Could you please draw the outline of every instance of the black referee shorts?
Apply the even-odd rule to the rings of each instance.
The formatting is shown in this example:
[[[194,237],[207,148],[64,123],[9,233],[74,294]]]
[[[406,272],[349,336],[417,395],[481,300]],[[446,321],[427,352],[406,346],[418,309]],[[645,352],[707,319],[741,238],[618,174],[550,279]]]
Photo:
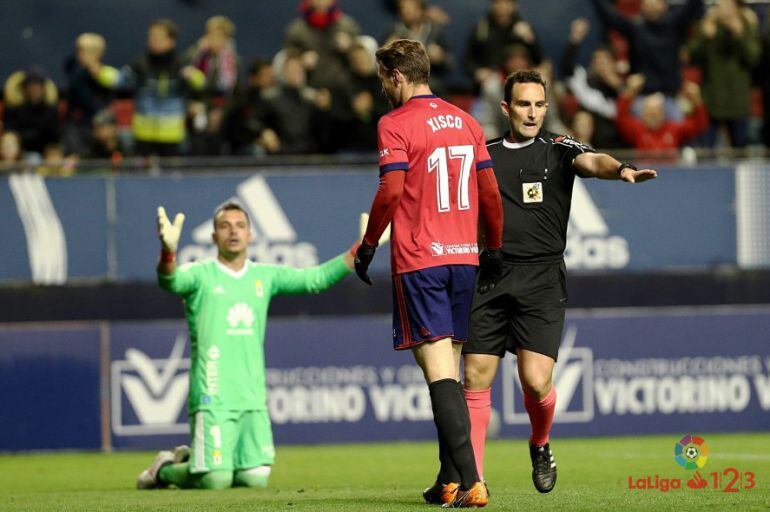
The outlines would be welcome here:
[[[566,284],[566,269],[563,259],[554,261],[527,263],[505,261],[503,269],[503,276],[494,289],[482,295],[476,292],[472,304],[469,339],[463,347],[463,353],[489,354],[504,357],[506,350],[515,353],[517,347],[546,355],[556,360],[562,335],[567,301]]]

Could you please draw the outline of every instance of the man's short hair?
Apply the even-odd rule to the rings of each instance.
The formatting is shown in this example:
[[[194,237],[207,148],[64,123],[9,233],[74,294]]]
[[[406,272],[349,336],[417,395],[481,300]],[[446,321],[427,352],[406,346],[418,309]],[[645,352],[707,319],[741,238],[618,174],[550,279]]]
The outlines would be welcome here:
[[[509,75],[506,79],[504,87],[504,99],[506,104],[510,104],[512,97],[512,92],[516,83],[536,83],[542,85],[545,93],[546,89],[546,83],[541,74],[537,70],[531,69],[525,69],[523,70],[519,70]]]
[[[430,76],[430,62],[424,46],[418,41],[403,39],[399,39],[394,41],[378,50],[376,54],[377,61],[387,70],[397,70],[403,74],[410,83],[417,84],[427,84]]]
[[[154,20],[150,23],[149,28],[156,27],[160,27],[164,29],[169,37],[175,41],[177,40],[178,36],[178,28],[175,22],[169,19],[165,18],[160,18]]]
[[[216,229],[216,221],[219,215],[227,211],[233,211],[233,210],[242,212],[247,220],[247,224],[250,225],[250,219],[248,214],[244,208],[238,203],[233,201],[229,201],[222,204],[215,209],[212,221],[214,229]]]

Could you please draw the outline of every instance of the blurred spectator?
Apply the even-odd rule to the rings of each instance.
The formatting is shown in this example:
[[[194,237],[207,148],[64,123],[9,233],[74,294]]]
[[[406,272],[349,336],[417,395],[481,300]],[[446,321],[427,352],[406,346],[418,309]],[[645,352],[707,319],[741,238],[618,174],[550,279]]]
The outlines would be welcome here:
[[[389,102],[382,92],[382,88],[377,75],[376,61],[369,49],[362,45],[355,45],[350,53],[349,57],[352,74],[347,95],[350,107],[351,116],[347,127],[343,132],[346,136],[342,144],[343,149],[354,151],[364,151],[377,150],[377,125],[380,117],[390,110]]]
[[[593,140],[586,141],[599,148],[616,148],[622,146],[615,124],[617,97],[625,82],[618,71],[613,51],[607,46],[599,46],[593,51],[590,65],[587,69],[577,63],[579,49],[589,32],[590,28],[588,21],[582,17],[572,21],[568,42],[562,59],[561,72],[565,82],[580,106],[591,114]],[[583,114],[580,119],[586,120]]]
[[[92,124],[92,133],[90,146],[86,154],[87,158],[98,159],[109,159],[116,163],[120,162],[123,157],[130,155],[131,151],[129,145],[119,132],[115,115],[110,110],[103,110],[93,117]]]
[[[277,133],[270,127],[276,125],[276,113],[272,105],[272,101],[278,94],[274,72],[270,61],[260,58],[255,58],[249,66],[246,88],[238,94],[225,114],[224,125],[224,133],[232,152],[239,155],[247,155],[258,156],[268,153],[277,153],[280,149],[280,142]]]
[[[41,155],[47,145],[59,141],[60,135],[58,109],[58,95],[54,83],[38,71],[31,70],[13,73],[5,83],[5,108],[3,114],[4,129],[16,132],[20,138],[23,152],[33,152]]]
[[[708,115],[701,99],[699,86],[692,82],[687,82],[684,87],[684,92],[692,106],[692,112],[681,121],[673,121],[667,118],[665,110],[665,98],[662,93],[655,93],[644,98],[642,102],[642,113],[640,117],[634,116],[631,112],[631,105],[638,93],[643,90],[644,78],[640,75],[631,75],[627,81],[627,90],[618,98],[617,113],[617,122],[620,133],[635,149],[653,151],[677,149],[690,140],[704,132],[708,127]]]
[[[275,117],[273,129],[278,136],[280,143],[279,152],[283,154],[304,154],[318,152],[327,153],[331,151],[329,144],[332,95],[328,89],[316,89],[308,86],[306,73],[303,63],[302,55],[297,53],[288,53],[283,64],[281,82],[277,93],[271,102]]]
[[[710,116],[710,126],[705,135],[705,145],[712,148],[716,145],[719,127],[724,126],[727,130],[731,146],[738,148],[744,148],[748,142],[748,120],[751,109],[752,68],[759,62],[761,49],[758,31],[758,20],[753,11],[745,6],[743,0],[718,0],[699,24],[696,35],[688,45],[692,62],[700,67],[703,73],[702,89],[704,102]]]
[[[449,50],[449,43],[440,25],[433,23],[427,15],[427,7],[424,0],[398,0],[398,18],[390,32],[384,39],[383,45],[397,39],[407,39],[420,41],[425,47],[430,61],[430,88],[437,96],[446,96],[444,81],[446,77],[451,71],[453,66],[451,54]]]
[[[762,109],[763,121],[761,135],[762,141],[766,147],[770,147],[770,9],[765,12],[764,25],[761,38],[761,60],[755,71],[755,80],[761,89],[762,95]]]
[[[64,66],[67,82],[67,105],[66,124],[64,132],[65,144],[69,151],[79,154],[85,153],[90,143],[92,117],[99,111],[109,106],[114,97],[114,92],[98,83],[89,70],[101,63],[106,47],[105,39],[100,35],[95,33],[82,33],[75,41],[75,54],[66,59]]]
[[[235,24],[226,16],[215,16],[208,19],[205,25],[205,33],[193,47],[188,50],[185,60],[206,75],[206,84],[201,101],[191,102],[188,107],[188,126],[190,130],[191,153],[195,155],[217,154],[221,153],[221,139],[220,134],[225,102],[231,99],[238,81],[240,60],[233,37],[235,32]]]
[[[42,161],[35,171],[42,176],[50,176],[65,177],[72,176],[75,172],[75,165],[78,157],[74,156],[67,157],[65,153],[65,147],[60,143],[54,143],[46,146],[43,152],[43,156]]]
[[[240,59],[237,53],[234,39],[235,29],[234,23],[225,16],[213,16],[206,21],[204,34],[193,47],[189,49],[186,55],[191,65],[203,72],[206,77],[205,93],[209,98],[222,97],[230,97],[234,92],[237,85]]]
[[[568,132],[570,135],[579,141],[594,146],[595,130],[595,118],[593,114],[585,110],[578,110],[573,115]]]
[[[22,165],[22,158],[21,141],[17,133],[10,131],[5,131],[0,137],[0,172],[8,172],[18,170]]]
[[[94,64],[91,71],[100,83],[108,87],[134,90],[134,114],[132,122],[132,130],[136,145],[134,150],[141,155],[173,156],[180,153],[186,136],[185,123],[185,101],[191,91],[199,91],[204,88],[206,77],[200,70],[191,66],[185,66],[176,53],[177,35],[177,25],[168,19],[157,19],[148,26],[147,51],[130,65],[120,70],[106,65]]]
[[[439,26],[443,27],[447,25],[451,22],[451,18],[445,9],[435,4],[426,4],[426,15],[431,22]],[[384,3],[389,12],[396,16],[398,15],[398,8],[399,0],[384,0]]]
[[[680,49],[688,34],[688,27],[703,14],[703,0],[686,0],[681,7],[669,9],[667,0],[640,0],[640,16],[628,17],[612,5],[612,0],[592,0],[599,16],[608,29],[617,30],[628,40],[630,72],[634,74],[642,74],[646,77],[643,94],[661,92],[668,97],[674,97],[679,93],[682,82],[680,59]]]
[[[284,48],[301,52],[303,63],[308,72],[308,83],[315,87],[332,87],[346,82],[349,77],[349,69],[347,63],[347,54],[360,33],[359,25],[349,16],[343,13],[335,0],[301,0],[300,5],[301,16],[290,23],[286,30]]]
[[[490,0],[488,15],[476,23],[469,39],[465,59],[465,69],[473,79],[475,84],[479,87],[488,79],[492,77],[497,78],[506,58],[506,51],[514,45],[520,45],[526,48],[529,58],[534,65],[539,65],[543,59],[543,55],[531,25],[522,19],[515,0]]]
[[[479,95],[471,110],[473,115],[482,127],[487,140],[502,136],[509,128],[508,119],[502,115],[500,100],[504,95],[504,84],[506,77],[518,70],[531,68],[533,64],[528,48],[521,44],[516,43],[507,47],[503,53],[501,68],[493,74],[488,76],[481,85]]]
[[[561,105],[565,92],[564,84],[554,79],[552,62],[545,58],[536,69],[548,85],[546,92],[546,100],[548,104],[543,124],[544,129],[553,133],[564,134],[568,133],[568,128],[562,120],[561,111]]]

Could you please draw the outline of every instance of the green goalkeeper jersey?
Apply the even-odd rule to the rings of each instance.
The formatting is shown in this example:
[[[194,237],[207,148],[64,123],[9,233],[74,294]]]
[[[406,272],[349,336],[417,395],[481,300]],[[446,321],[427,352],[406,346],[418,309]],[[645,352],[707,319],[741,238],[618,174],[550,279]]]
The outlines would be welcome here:
[[[341,255],[318,266],[303,269],[259,264],[248,261],[241,271],[235,272],[215,259],[181,265],[172,275],[158,274],[158,280],[161,287],[183,297],[190,336],[191,367],[190,376],[189,413],[201,410],[266,410],[266,397],[264,339],[268,307],[272,297],[276,295],[317,293],[326,290],[351,272],[344,262],[345,256]]]

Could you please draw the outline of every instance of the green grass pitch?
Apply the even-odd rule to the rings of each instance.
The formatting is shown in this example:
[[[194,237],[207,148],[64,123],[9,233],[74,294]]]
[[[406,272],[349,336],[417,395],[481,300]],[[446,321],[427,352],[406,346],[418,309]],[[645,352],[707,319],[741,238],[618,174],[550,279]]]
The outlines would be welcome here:
[[[280,446],[269,489],[234,489],[222,491],[182,491],[178,490],[136,491],[133,487],[137,474],[152,460],[152,453],[73,453],[0,455],[0,510],[29,511],[123,511],[136,510],[169,511],[239,511],[268,510],[389,511],[438,509],[421,503],[421,489],[431,484],[436,468],[436,449],[432,443],[387,443],[379,444],[319,446]],[[488,510],[677,510],[767,510],[770,506],[770,433],[764,434],[702,434],[710,448],[709,460],[700,473],[709,481],[709,487],[698,490],[685,489],[668,491],[629,489],[628,476],[635,480],[649,477],[688,479],[693,475],[673,463],[673,448],[679,436],[649,436],[634,438],[552,439],[552,445],[558,465],[558,482],[552,494],[540,495],[532,487],[526,442],[521,440],[491,441],[488,446],[486,475],[492,495]],[[712,472],[723,473],[731,467],[741,473],[742,482],[737,482],[738,493],[713,489]],[[754,473],[755,488],[746,490],[746,472]],[[729,472],[722,476],[721,489],[734,477]]]

